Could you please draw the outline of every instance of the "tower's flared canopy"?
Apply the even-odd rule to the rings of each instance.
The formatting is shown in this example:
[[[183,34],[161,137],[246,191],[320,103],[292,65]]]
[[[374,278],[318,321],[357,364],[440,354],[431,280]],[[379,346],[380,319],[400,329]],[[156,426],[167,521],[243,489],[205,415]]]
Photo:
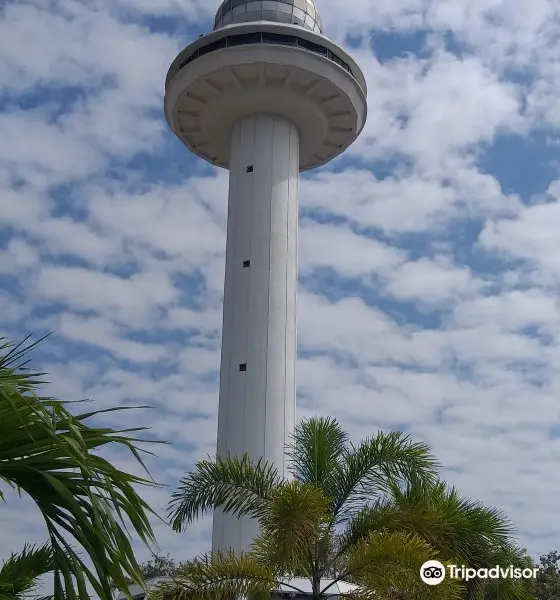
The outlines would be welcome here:
[[[323,30],[320,17],[313,0],[225,0],[220,6],[216,14],[214,30],[228,25],[256,21],[264,21],[277,22],[297,25],[319,33]]]

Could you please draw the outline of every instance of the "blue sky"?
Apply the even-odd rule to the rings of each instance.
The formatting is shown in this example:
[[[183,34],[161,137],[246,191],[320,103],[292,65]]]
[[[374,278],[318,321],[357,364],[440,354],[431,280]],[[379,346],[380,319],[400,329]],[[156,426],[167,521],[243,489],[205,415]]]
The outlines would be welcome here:
[[[560,546],[558,516],[560,437],[560,322],[559,179],[560,77],[559,18],[552,0],[355,0],[350,4],[332,0],[316,0],[328,35],[351,49],[368,80],[369,119],[361,138],[338,161],[304,176],[301,187],[298,395],[298,418],[315,412],[337,416],[356,440],[378,429],[402,428],[429,443],[444,466],[444,476],[470,497],[502,507],[519,528],[520,541],[534,556]],[[98,407],[152,403],[156,410],[129,412],[119,417],[119,425],[150,425],[153,437],[172,441],[152,464],[158,479],[169,487],[143,492],[161,510],[178,479],[198,459],[214,452],[228,175],[190,156],[167,128],[163,115],[163,86],[167,68],[180,49],[209,28],[217,5],[199,0],[19,0],[0,7],[0,330],[12,339],[54,332],[37,353],[37,367],[50,373],[50,393],[69,399],[92,398]],[[0,513],[0,557],[45,536],[37,514],[11,497]],[[180,536],[156,522],[161,551],[184,559],[209,548],[208,518]],[[125,468],[137,469],[129,456],[110,455]]]

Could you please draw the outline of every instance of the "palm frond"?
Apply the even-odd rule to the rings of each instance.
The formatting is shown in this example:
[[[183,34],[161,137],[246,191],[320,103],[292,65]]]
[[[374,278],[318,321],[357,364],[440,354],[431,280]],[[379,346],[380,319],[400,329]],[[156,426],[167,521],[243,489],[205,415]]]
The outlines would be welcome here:
[[[372,600],[376,598],[385,598],[398,597],[423,599],[434,598],[449,600],[459,598],[463,588],[458,580],[446,578],[437,586],[428,586],[420,579],[420,569],[423,563],[429,560],[440,560],[444,565],[445,562],[427,542],[418,536],[401,532],[395,533],[373,533],[352,547],[347,553],[348,569],[340,578],[350,578],[359,588],[352,595],[358,600]],[[325,588],[323,593],[329,590]]]
[[[390,484],[391,496],[363,508],[350,519],[340,537],[336,558],[344,554],[376,532],[414,534],[426,541],[437,552],[458,564],[463,564],[476,568],[490,568],[496,566],[496,551],[509,543],[513,530],[501,511],[461,497],[454,488],[449,488],[442,482],[437,482],[431,487],[424,485],[418,486],[414,484],[404,488],[394,484]],[[484,589],[479,579],[466,583],[465,598],[479,599]]]
[[[365,505],[374,501],[386,492],[391,483],[395,480],[409,481],[414,480],[435,481],[438,465],[426,444],[411,441],[410,437],[398,432],[379,432],[374,436],[362,441],[357,447],[353,447],[345,453],[343,461],[332,480],[333,488],[329,494],[333,499],[332,511],[334,516],[343,521]]]
[[[345,451],[348,440],[348,435],[334,418],[327,417],[305,419],[297,425],[287,452],[290,462],[290,470],[297,481],[308,483],[321,488],[331,479],[334,468]]]
[[[386,506],[379,511],[380,516],[392,522],[392,529],[399,528],[408,531],[415,531],[445,555],[477,568],[483,568],[489,566],[486,561],[491,552],[509,543],[515,532],[514,527],[501,510],[460,496],[455,489],[439,482],[431,490],[419,489],[412,485],[403,489],[393,485],[391,490],[392,498]]]
[[[271,492],[265,509],[259,518],[260,534],[253,544],[254,554],[261,563],[269,565],[286,576],[310,572],[312,568],[309,558],[315,547],[329,519],[328,499],[324,497],[320,489],[305,483],[294,481],[281,484]]]
[[[53,553],[50,545],[46,544],[41,546],[26,545],[21,552],[12,555],[4,561],[0,569],[0,600],[21,600],[35,590],[38,578],[50,572],[54,569]]]
[[[0,480],[28,494],[41,512],[46,524],[53,556],[55,598],[73,600],[86,593],[86,579],[102,600],[112,600],[112,584],[128,595],[127,576],[142,586],[143,580],[126,529],[129,522],[141,540],[148,544],[155,540],[147,515],[155,514],[135,490],[134,485],[155,485],[151,480],[120,471],[109,462],[90,451],[109,446],[125,448],[144,466],[137,443],[147,441],[128,435],[140,428],[120,430],[90,426],[85,420],[107,411],[93,411],[76,417],[67,408],[69,403],[37,395],[41,375],[28,369],[26,355],[36,344],[15,347],[4,339],[0,339]],[[67,539],[71,539],[83,549],[91,560],[94,569],[89,569]]]
[[[149,591],[147,600],[231,600],[235,598],[250,598],[256,600],[269,600],[272,590],[279,584],[277,576],[273,569],[260,563],[250,554],[243,554],[237,557],[232,553],[218,553],[208,554],[194,560],[184,563],[172,577],[170,581],[162,582]]]
[[[281,482],[276,468],[262,460],[253,465],[246,455],[241,458],[228,457],[204,460],[196,463],[194,471],[181,480],[178,488],[172,495],[169,507],[169,515],[173,529],[180,532],[189,524],[206,512],[219,507],[225,512],[236,516],[247,515],[258,518],[264,507],[264,503],[270,492]]]

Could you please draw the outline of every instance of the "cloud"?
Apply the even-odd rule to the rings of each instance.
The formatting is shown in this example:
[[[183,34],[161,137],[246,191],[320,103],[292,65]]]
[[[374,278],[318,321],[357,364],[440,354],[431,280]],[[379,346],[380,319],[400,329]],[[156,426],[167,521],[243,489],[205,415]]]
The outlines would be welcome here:
[[[420,301],[428,305],[455,304],[458,298],[478,293],[484,286],[483,282],[473,277],[469,269],[454,267],[445,257],[431,261],[423,259],[414,262],[410,261],[402,265],[390,276],[385,289],[387,293],[402,301]]]
[[[525,274],[527,285],[531,282],[537,282],[542,285],[554,285],[558,278],[558,271],[560,256],[557,249],[555,232],[556,226],[560,221],[560,211],[557,196],[559,188],[558,181],[551,182],[546,202],[527,206],[515,218],[490,220],[480,234],[479,243],[482,248],[492,251],[506,261],[522,261],[530,271]]]
[[[97,310],[111,312],[117,319],[121,313],[127,318],[145,319],[155,312],[171,303],[178,297],[179,293],[165,274],[155,273],[139,273],[128,278],[77,267],[45,266],[39,271],[35,285],[38,292],[45,300],[58,301],[83,310]]]
[[[325,268],[334,269],[340,277],[361,277],[387,273],[391,270],[400,265],[406,260],[406,252],[381,243],[375,239],[355,233],[348,226],[340,227],[329,225],[321,225],[311,220],[302,224],[300,250],[302,258],[300,272],[303,276],[318,269]]]

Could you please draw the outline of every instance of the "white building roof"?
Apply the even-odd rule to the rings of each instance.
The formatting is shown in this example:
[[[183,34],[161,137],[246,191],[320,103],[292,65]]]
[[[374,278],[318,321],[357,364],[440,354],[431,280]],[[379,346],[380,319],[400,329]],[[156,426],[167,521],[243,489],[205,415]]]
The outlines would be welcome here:
[[[138,585],[134,584],[129,587],[129,591],[131,595],[135,598],[143,597],[145,594],[145,590]],[[148,590],[160,582],[170,579],[167,577],[158,577],[156,578],[146,580],[146,587]],[[117,600],[125,600],[125,596],[121,593],[117,598]]]
[[[343,581],[340,581],[332,585],[327,591],[327,595],[335,595],[344,594],[354,590],[358,587],[357,586]],[[306,578],[294,578],[287,581],[288,584],[301,590],[307,594],[312,594],[312,585],[310,580]],[[322,579],[320,589],[324,589],[328,586],[333,583],[334,579]],[[279,587],[278,591],[287,593],[296,591],[291,587],[283,585]]]

